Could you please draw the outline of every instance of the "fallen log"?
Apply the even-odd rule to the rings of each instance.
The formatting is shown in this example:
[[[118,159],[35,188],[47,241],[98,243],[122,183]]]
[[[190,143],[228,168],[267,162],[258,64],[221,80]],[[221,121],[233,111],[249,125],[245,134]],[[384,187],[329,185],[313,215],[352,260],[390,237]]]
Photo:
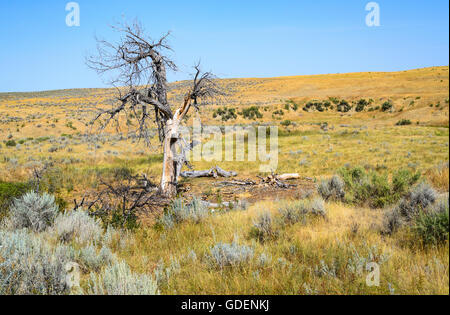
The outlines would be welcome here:
[[[224,170],[218,166],[216,166],[216,171],[219,176],[227,178],[232,177],[238,176],[237,175],[237,173],[232,171],[230,172],[228,172]]]
[[[232,171],[230,172],[226,171],[221,168],[217,166],[216,167],[209,169],[211,170],[195,171],[190,171],[182,172],[180,175],[184,178],[194,178],[211,177],[215,178],[222,177],[228,178],[237,176],[237,173]]]
[[[300,175],[297,173],[293,173],[295,174],[284,174],[276,176],[277,179],[280,180],[289,180],[300,179]]]
[[[218,185],[223,186],[252,186],[257,185],[257,183],[251,180],[230,180],[232,181],[227,181],[219,182]]]

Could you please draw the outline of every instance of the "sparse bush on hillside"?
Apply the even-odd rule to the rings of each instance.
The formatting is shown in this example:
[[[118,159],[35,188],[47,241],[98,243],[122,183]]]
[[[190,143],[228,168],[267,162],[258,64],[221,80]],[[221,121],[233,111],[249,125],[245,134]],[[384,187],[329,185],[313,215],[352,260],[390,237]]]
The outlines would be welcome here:
[[[328,111],[332,107],[330,102],[328,101],[321,102],[321,101],[314,100],[306,103],[303,109],[304,111],[315,110],[319,111],[320,112]]]
[[[393,105],[391,101],[387,101],[383,103],[381,108],[383,112],[389,111],[389,110],[393,109]]]
[[[67,242],[75,241],[78,243],[83,244],[96,243],[101,239],[103,232],[101,221],[90,216],[86,212],[79,208],[78,210],[63,214],[60,214],[55,220],[53,229],[60,241],[68,243]]]
[[[420,178],[420,173],[415,174],[408,170],[401,170],[393,174],[391,182],[387,173],[383,174],[373,171],[366,171],[364,168],[343,168],[338,172],[345,184],[346,193],[345,202],[361,205],[367,205],[373,208],[381,208],[395,203],[405,195],[411,186],[415,184]]]
[[[345,100],[341,100],[339,104],[337,106],[337,111],[340,112],[346,113],[350,111],[352,108],[352,106]]]
[[[272,115],[273,118],[281,119],[281,116],[284,116],[284,111],[280,109],[275,111],[274,111]],[[280,117],[275,117],[278,116]]]
[[[412,125],[412,122],[410,120],[404,119],[399,121],[396,124],[396,126],[403,126]]]
[[[14,140],[10,140],[6,141],[5,145],[8,147],[16,147],[17,145],[16,141]]]
[[[339,201],[344,199],[345,195],[345,183],[337,174],[330,179],[328,180],[322,180],[318,187],[318,192],[326,201],[331,200]]]
[[[292,100],[288,100],[285,105],[285,108],[288,112],[291,109],[295,111],[297,111],[299,107],[299,105],[295,102]]]
[[[293,124],[292,123],[290,120],[284,120],[286,121],[282,121],[280,124],[285,127],[288,127]]]
[[[245,118],[248,119],[254,120],[263,118],[263,116],[258,107],[257,106],[253,106],[242,110],[239,114]]]
[[[223,107],[225,108],[220,108],[214,111],[213,114],[213,118],[216,118],[220,116],[221,120],[225,122],[229,120],[232,120],[237,119],[236,109],[235,108],[231,108]]]
[[[9,219],[8,217],[9,223],[13,229],[18,229],[29,228],[36,232],[42,232],[52,225],[55,218],[58,212],[58,207],[56,206],[54,197],[45,193],[42,195],[32,192],[30,192],[15,200],[10,208]]]
[[[156,281],[151,276],[143,274],[136,274],[132,272],[127,264],[123,262],[118,262],[108,267],[99,275],[91,273],[88,293],[94,295],[159,295],[159,293]]]
[[[232,244],[224,243],[219,243],[210,249],[210,254],[206,256],[209,262],[212,266],[221,268],[230,267],[238,267],[243,265],[249,262],[253,258],[254,252],[253,248],[243,245],[239,245],[236,240]]]
[[[369,102],[368,101],[364,99],[360,99],[357,103],[356,110],[355,108],[356,112],[363,112],[365,109],[369,104]]]

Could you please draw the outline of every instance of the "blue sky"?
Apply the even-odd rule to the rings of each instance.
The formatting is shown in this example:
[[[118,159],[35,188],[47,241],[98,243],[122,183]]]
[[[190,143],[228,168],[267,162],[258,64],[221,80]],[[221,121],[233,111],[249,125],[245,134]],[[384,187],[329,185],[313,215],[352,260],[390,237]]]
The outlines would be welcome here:
[[[381,27],[366,27],[365,19],[368,13],[364,9],[369,0],[276,0],[226,0],[167,1],[141,0],[78,0],[80,7],[80,27],[67,27],[65,6],[68,1],[56,0],[1,0],[0,5],[0,92],[13,91],[28,91],[105,86],[103,80],[86,67],[84,60],[86,55],[95,51],[95,34],[108,39],[116,36],[108,29],[108,25],[123,18],[130,20],[139,18],[151,36],[156,37],[168,30],[172,31],[171,43],[174,49],[173,57],[180,69],[179,73],[170,74],[170,81],[188,79],[192,64],[201,59],[204,70],[211,70],[222,78],[245,77],[258,77],[372,71],[392,71],[449,64],[449,2],[445,0],[418,1],[414,0],[378,0],[381,11]]]

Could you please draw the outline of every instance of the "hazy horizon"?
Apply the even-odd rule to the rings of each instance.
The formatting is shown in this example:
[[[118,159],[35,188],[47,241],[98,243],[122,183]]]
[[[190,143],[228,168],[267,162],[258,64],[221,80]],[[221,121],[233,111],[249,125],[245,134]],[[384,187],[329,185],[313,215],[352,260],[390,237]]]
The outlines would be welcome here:
[[[227,78],[219,77],[216,79],[223,80],[227,80],[250,79],[268,79],[275,78],[298,77],[316,76],[335,75],[342,75],[356,73],[394,73],[407,71],[411,71],[423,69],[445,67],[449,67],[449,65],[441,65],[437,66],[434,66],[418,68],[408,69],[402,69],[394,71],[372,71],[352,72],[330,73],[305,74],[299,75],[274,76],[260,77],[249,76],[245,77],[237,77]],[[58,91],[77,90],[100,89],[113,89],[116,87],[108,86],[102,87],[77,87],[57,89],[42,90],[16,91],[0,91],[0,94],[31,93],[54,92]],[[186,81],[188,81],[191,79],[187,78],[183,80],[177,80],[169,81],[169,84]],[[125,86],[118,86],[121,88]]]

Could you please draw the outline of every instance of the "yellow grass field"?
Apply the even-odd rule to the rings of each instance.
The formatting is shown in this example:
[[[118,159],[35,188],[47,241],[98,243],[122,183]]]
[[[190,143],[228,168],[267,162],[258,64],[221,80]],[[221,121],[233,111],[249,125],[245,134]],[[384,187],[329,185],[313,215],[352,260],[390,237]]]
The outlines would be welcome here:
[[[280,216],[279,209],[297,202],[306,186],[314,192],[321,179],[329,178],[343,167],[360,167],[391,176],[401,168],[421,174],[421,181],[428,181],[441,196],[449,192],[449,66],[445,66],[389,73],[353,73],[257,79],[226,79],[219,82],[229,94],[215,103],[201,108],[200,117],[204,126],[219,126],[274,125],[279,127],[279,161],[276,173],[300,173],[299,187],[285,194],[245,191],[230,196],[219,184],[221,179],[182,180],[183,185],[188,188],[184,198],[195,196],[214,202],[249,199],[249,209],[236,211],[217,211],[199,223],[182,223],[174,229],[165,229],[143,215],[139,229],[123,233],[124,240],[116,239],[111,248],[116,255],[127,262],[134,272],[152,274],[159,268],[166,268],[166,278],[159,283],[160,294],[449,294],[449,243],[428,247],[414,241],[413,231],[405,228],[390,236],[380,233],[385,215],[393,205],[380,209],[337,201],[326,201],[326,218],[310,218],[305,222],[279,226],[276,237],[263,243],[252,236],[252,227],[262,211],[270,211],[276,223]],[[52,192],[66,202],[68,208],[88,189],[96,189],[100,176],[126,166],[135,173],[145,173],[157,182],[161,173],[162,153],[156,135],[150,148],[136,138],[131,117],[121,117],[120,131],[111,126],[99,134],[99,126],[90,124],[98,108],[108,108],[116,95],[114,89],[87,89],[24,93],[0,93],[0,182],[27,182],[32,176],[33,169],[46,162],[52,162]],[[238,267],[216,268],[210,264],[210,249],[219,242],[230,243],[235,241],[253,248],[253,255],[247,264]],[[201,161],[192,163],[196,170],[208,169],[216,165],[238,173],[237,179],[258,179],[260,163],[242,162]],[[361,261],[376,262],[380,269],[380,283],[376,286],[367,286],[368,271],[358,265]],[[175,105],[180,105],[187,82],[171,83],[170,101]],[[323,112],[302,109],[311,101],[329,102],[333,108]],[[236,119],[222,120],[216,110],[226,108],[237,112]],[[253,119],[244,117],[240,112],[256,106],[263,117]],[[344,100],[353,107],[349,112],[338,112],[333,100]],[[361,99],[367,100],[368,104],[361,113],[354,110]],[[88,273],[82,276],[82,288],[87,290]],[[394,106],[383,112],[385,102],[389,102]],[[185,125],[192,126],[193,114]],[[396,125],[403,120],[409,124]]]

